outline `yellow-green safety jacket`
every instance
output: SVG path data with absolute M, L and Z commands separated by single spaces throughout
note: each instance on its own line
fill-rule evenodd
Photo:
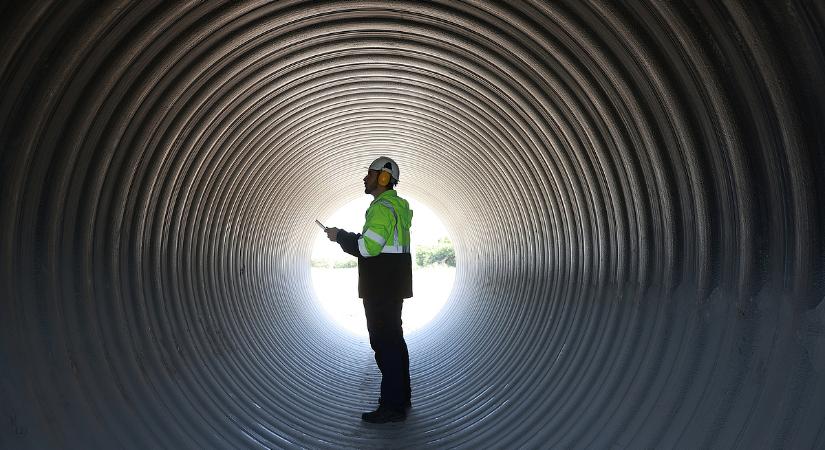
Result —
M 359 298 L 412 298 L 412 265 L 410 251 L 410 230 L 413 214 L 407 201 L 399 196 L 395 190 L 391 189 L 382 193 L 372 201 L 365 214 L 365 223 L 361 234 L 357 234 L 339 230 L 337 241 L 344 251 L 358 258 L 359 280 Z

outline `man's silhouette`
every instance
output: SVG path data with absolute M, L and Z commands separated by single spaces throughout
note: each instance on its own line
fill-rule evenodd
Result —
M 373 195 L 374 199 L 367 210 L 365 223 L 361 234 L 352 233 L 332 227 L 326 229 L 328 239 L 338 242 L 344 251 L 358 258 L 359 294 L 363 301 L 371 346 L 375 353 L 375 360 L 382 374 L 381 395 L 377 410 L 362 414 L 363 421 L 378 423 L 403 421 L 406 417 L 406 409 L 411 406 L 411 395 L 408 350 L 403 336 L 401 316 L 403 299 L 412 297 L 412 261 L 410 253 L 410 229 L 413 213 L 407 201 L 397 195 L 393 188 L 398 181 L 399 168 L 391 158 L 380 157 L 371 164 L 364 179 L 365 193 Z

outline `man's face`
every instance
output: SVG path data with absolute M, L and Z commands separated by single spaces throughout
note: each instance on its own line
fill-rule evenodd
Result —
M 365 189 L 365 193 L 370 194 L 378 188 L 378 179 L 379 171 L 369 169 L 367 175 L 363 178 Z

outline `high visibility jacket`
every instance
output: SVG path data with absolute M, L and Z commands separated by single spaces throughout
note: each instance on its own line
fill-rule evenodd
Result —
M 410 251 L 410 230 L 413 214 L 406 200 L 398 196 L 395 190 L 390 189 L 376 197 L 365 212 L 365 224 L 360 234 L 339 230 L 337 241 L 344 251 L 358 258 L 359 280 L 359 298 L 412 298 L 412 265 Z

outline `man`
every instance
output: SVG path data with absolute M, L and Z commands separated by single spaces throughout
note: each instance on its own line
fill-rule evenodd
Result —
M 373 423 L 399 422 L 406 419 L 406 410 L 411 404 L 411 397 L 408 350 L 403 337 L 401 315 L 403 299 L 412 297 L 412 261 L 410 253 L 410 229 L 413 213 L 407 201 L 398 196 L 393 188 L 400 178 L 397 164 L 390 158 L 380 157 L 371 164 L 364 179 L 365 193 L 373 195 L 374 199 L 366 211 L 366 220 L 361 234 L 352 233 L 332 227 L 326 229 L 328 239 L 340 244 L 342 250 L 358 258 L 359 281 L 358 285 L 359 297 L 363 299 L 370 342 L 378 367 L 382 374 L 381 395 L 378 408 L 374 411 L 362 414 L 362 420 Z

